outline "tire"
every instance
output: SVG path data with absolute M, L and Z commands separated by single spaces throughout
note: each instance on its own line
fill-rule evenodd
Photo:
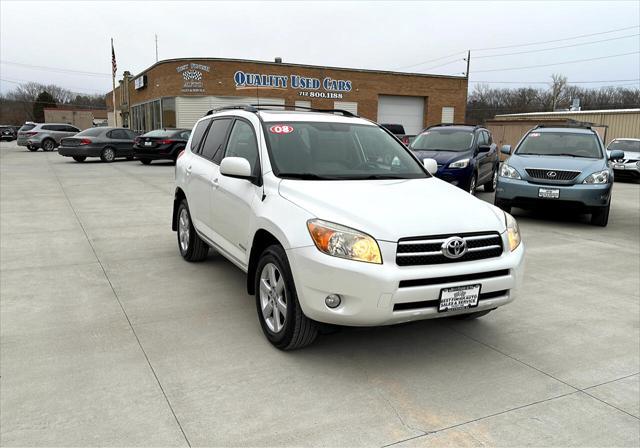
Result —
M 86 156 L 73 156 L 73 159 L 77 162 L 84 162 L 86 160 Z
M 283 248 L 278 245 L 272 245 L 263 252 L 256 268 L 255 285 L 256 308 L 261 326 L 266 337 L 272 345 L 281 350 L 294 350 L 310 345 L 316 338 L 318 334 L 318 324 L 304 315 L 299 303 L 295 286 L 286 254 Z
M 149 165 L 151 164 L 151 160 L 149 159 L 140 159 L 140 162 L 145 165 Z
M 100 157 L 103 162 L 105 162 L 110 163 L 114 161 L 116 157 L 116 153 L 114 148 L 110 147 L 107 147 L 102 150 Z
M 177 236 L 178 245 L 181 256 L 187 261 L 192 262 L 196 262 L 204 260 L 208 256 L 209 247 L 199 236 L 195 230 L 191 219 L 187 201 L 183 199 L 177 211 L 177 221 L 178 225 Z
M 37 152 L 38 150 L 38 148 L 31 146 L 27 146 L 27 149 L 32 152 Z
M 127 156 L 126 159 L 127 161 L 131 161 L 135 159 L 134 158 L 133 156 Z
M 470 181 L 469 188 L 468 192 L 472 195 L 476 195 L 475 194 L 477 187 L 477 175 L 478 174 L 474 173 L 471 178 Z
M 487 192 L 494 192 L 496 188 L 497 184 L 498 174 L 498 170 L 497 166 L 495 166 L 492 175 L 491 180 L 484 184 L 484 191 Z
M 605 227 L 607 226 L 609 217 L 610 208 L 610 204 L 605 207 L 600 207 L 592 211 L 591 218 L 591 224 L 596 226 Z
M 494 310 L 492 309 L 488 310 L 485 310 L 466 314 L 462 314 L 453 316 L 450 316 L 454 319 L 459 320 L 473 320 L 481 317 L 486 315 L 492 311 Z
M 494 203 L 494 205 L 506 212 L 511 213 L 512 206 L 510 202 L 506 200 L 495 198 Z
M 43 151 L 48 152 L 50 152 L 54 150 L 56 146 L 55 141 L 52 140 L 47 138 L 41 144 Z

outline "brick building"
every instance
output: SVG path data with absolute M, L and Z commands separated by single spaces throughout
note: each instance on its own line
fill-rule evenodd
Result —
M 275 62 L 264 62 L 228 59 L 199 58 L 195 59 L 174 59 L 159 61 L 134 77 L 127 71 L 116 88 L 116 118 L 110 111 L 109 122 L 143 131 L 164 127 L 190 127 L 209 110 L 232 104 L 270 104 L 345 109 L 381 123 L 399 123 L 404 125 L 407 133 L 417 133 L 426 126 L 442 122 L 464 122 L 467 92 L 467 78 L 459 77 L 326 67 L 282 63 L 278 58 Z M 106 97 L 109 110 L 113 110 L 111 91 Z

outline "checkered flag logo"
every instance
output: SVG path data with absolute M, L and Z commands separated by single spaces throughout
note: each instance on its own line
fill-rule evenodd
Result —
M 182 74 L 184 80 L 187 81 L 201 81 L 202 79 L 202 73 L 198 71 L 194 70 L 189 70 L 191 71 L 184 71 Z

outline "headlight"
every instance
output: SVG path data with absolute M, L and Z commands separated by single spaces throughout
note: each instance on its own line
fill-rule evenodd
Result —
M 467 167 L 469 163 L 469 159 L 463 159 L 451 163 L 449 164 L 449 168 L 465 168 Z
M 332 256 L 371 263 L 382 264 L 381 254 L 377 242 L 370 236 L 353 229 L 333 223 L 317 219 L 307 221 L 307 227 L 316 246 L 321 252 Z
M 508 234 L 508 238 L 510 251 L 514 251 L 521 243 L 521 238 L 517 222 L 513 216 L 505 212 L 505 220 Z
M 521 179 L 521 177 L 516 169 L 511 167 L 506 163 L 501 164 L 500 172 L 500 176 L 503 177 L 515 179 Z
M 609 178 L 609 171 L 607 170 L 601 170 L 603 171 L 596 172 L 589 175 L 583 182 L 583 183 L 590 184 L 604 184 L 608 182 Z

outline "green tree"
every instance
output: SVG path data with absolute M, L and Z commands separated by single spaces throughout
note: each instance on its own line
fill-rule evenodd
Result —
M 33 112 L 34 118 L 36 122 L 45 122 L 44 111 L 45 108 L 56 108 L 56 102 L 52 95 L 46 91 L 42 91 L 37 97 L 33 105 Z

